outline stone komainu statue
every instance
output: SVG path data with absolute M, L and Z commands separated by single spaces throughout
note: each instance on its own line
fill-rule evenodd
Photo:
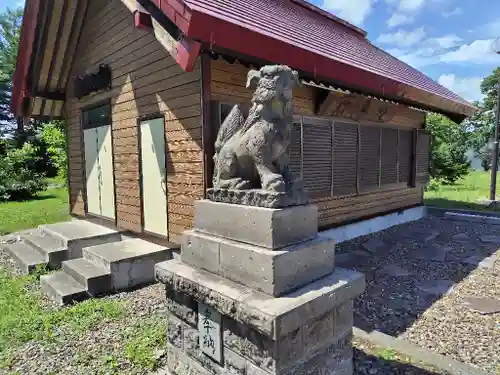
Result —
M 248 117 L 244 118 L 240 106 L 236 105 L 221 126 L 215 146 L 213 188 L 208 191 L 209 199 L 222 202 L 277 208 L 306 203 L 300 184 L 293 177 L 288 166 L 288 158 L 293 118 L 292 100 L 294 87 L 298 82 L 298 73 L 286 66 L 266 66 L 258 71 L 253 70 L 248 73 L 247 88 L 255 88 Z

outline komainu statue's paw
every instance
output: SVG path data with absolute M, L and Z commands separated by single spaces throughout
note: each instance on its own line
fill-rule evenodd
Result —
M 284 193 L 286 192 L 286 185 L 284 180 L 282 176 L 277 174 L 271 176 L 271 178 L 267 179 L 266 183 L 263 184 L 263 190 L 271 192 Z

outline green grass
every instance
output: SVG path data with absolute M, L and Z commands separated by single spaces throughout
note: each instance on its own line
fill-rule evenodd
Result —
M 443 208 L 451 208 L 475 210 L 488 210 L 488 208 L 478 203 L 478 200 L 489 198 L 490 180 L 490 172 L 479 172 L 475 171 L 470 174 L 453 185 L 440 185 L 435 191 L 427 191 L 425 194 L 425 205 Z M 500 173 L 497 182 L 497 197 L 500 197 Z
M 66 188 L 59 188 L 55 189 L 51 189 L 39 194 L 39 196 L 33 200 L 21 202 L 10 202 L 0 203 L 0 236 L 25 229 L 34 228 L 41 224 L 53 223 L 57 222 L 66 221 L 69 219 L 68 193 Z M 59 183 L 61 182 L 53 179 L 52 183 Z
M 152 371 L 156 369 L 158 359 L 155 351 L 162 348 L 166 345 L 166 328 L 167 330 L 166 319 L 163 317 L 157 317 L 153 316 L 132 327 L 126 331 L 125 336 L 126 343 L 125 346 L 125 354 L 127 359 L 131 362 L 138 365 L 143 368 L 146 368 Z
M 96 300 L 89 300 L 65 309 L 51 309 L 45 308 L 38 293 L 34 293 L 29 291 L 38 280 L 34 275 L 19 277 L 15 277 L 0 267 L 0 368 L 9 366 L 9 358 L 11 353 L 25 343 L 32 340 L 45 341 L 52 341 L 59 330 L 64 329 L 72 334 L 78 335 L 107 321 L 116 321 L 124 315 L 124 308 L 122 304 L 114 301 Z

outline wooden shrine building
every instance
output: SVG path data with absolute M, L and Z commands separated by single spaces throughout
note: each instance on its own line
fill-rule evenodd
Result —
M 371 44 L 364 31 L 302 0 L 52 0 L 27 0 L 13 88 L 12 109 L 20 118 L 63 118 L 67 126 L 70 210 L 75 217 L 100 220 L 122 229 L 176 243 L 184 229 L 191 227 L 195 200 L 202 199 L 211 184 L 213 147 L 218 128 L 234 104 L 250 105 L 251 91 L 245 88 L 247 71 L 268 64 L 285 64 L 299 71 L 302 84 L 294 93 L 295 120 L 290 153 L 293 171 L 301 178 L 314 203 L 319 207 L 321 229 L 423 204 L 423 185 L 428 180 L 429 136 L 425 131 L 426 111 L 435 111 L 460 122 L 476 109 L 469 103 L 414 69 Z

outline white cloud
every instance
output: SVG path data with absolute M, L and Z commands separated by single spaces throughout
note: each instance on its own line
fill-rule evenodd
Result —
M 496 38 L 500 37 L 500 18 L 497 19 L 489 22 L 485 24 L 476 29 L 470 31 L 473 32 L 477 32 L 480 37 L 483 38 Z
M 446 18 L 463 14 L 463 9 L 459 7 L 457 7 L 452 10 L 447 12 L 442 13 L 444 14 L 442 15 Z
M 425 1 L 426 0 L 401 0 L 400 4 L 399 5 L 399 9 L 403 11 L 415 11 L 419 9 L 424 5 Z
M 371 12 L 374 4 L 375 0 L 323 0 L 321 7 L 328 11 L 330 11 L 337 16 L 350 22 L 357 25 L 361 25 Z
M 488 39 L 484 40 L 477 40 L 469 44 L 465 44 L 456 50 L 447 52 L 440 56 L 440 61 L 447 63 L 461 63 L 459 62 L 482 64 L 493 64 L 500 63 L 500 55 L 497 55 L 493 50 L 494 39 Z
M 415 19 L 411 16 L 404 14 L 400 13 L 396 13 L 391 16 L 391 17 L 387 22 L 389 28 L 391 28 L 402 25 L 407 24 L 413 23 Z
M 458 77 L 454 74 L 448 74 L 446 75 L 441 75 L 438 80 L 438 83 L 449 89 L 467 100 L 472 102 L 476 100 L 483 100 L 483 94 L 481 93 L 480 86 L 483 78 L 479 77 Z
M 458 36 L 455 34 L 449 34 L 441 37 L 433 38 L 428 38 L 429 44 L 435 43 L 440 47 L 444 49 L 448 49 L 460 45 L 463 40 L 463 39 Z
M 425 32 L 423 27 L 410 31 L 397 30 L 397 32 L 391 33 L 381 34 L 376 40 L 376 42 L 384 44 L 391 44 L 400 47 L 410 47 L 422 41 L 425 37 Z

